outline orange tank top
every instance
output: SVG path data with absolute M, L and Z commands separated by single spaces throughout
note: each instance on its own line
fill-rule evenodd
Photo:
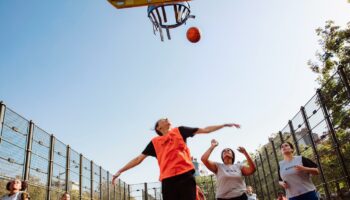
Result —
M 152 141 L 157 157 L 158 163 L 160 170 L 160 176 L 159 180 L 161 181 L 166 178 L 169 178 L 174 176 L 179 175 L 194 169 L 194 166 L 191 160 L 191 157 L 189 149 L 186 144 L 182 137 L 178 128 L 170 129 L 166 135 L 153 138 Z

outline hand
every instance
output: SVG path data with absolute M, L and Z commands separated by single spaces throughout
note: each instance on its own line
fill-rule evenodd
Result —
M 280 186 L 281 186 L 285 189 L 289 188 L 289 184 L 288 186 L 287 182 L 283 181 L 279 181 Z
M 218 146 L 219 143 L 214 139 L 212 139 L 211 142 L 211 147 L 216 148 L 214 147 Z
M 30 197 L 29 193 L 25 192 L 23 192 L 22 195 L 22 199 L 25 200 L 30 200 Z
M 300 165 L 297 165 L 293 168 L 297 171 L 306 171 L 306 168 L 304 166 Z
M 225 127 L 232 127 L 238 128 L 242 127 L 238 124 L 232 123 L 228 123 L 230 124 L 224 124 Z
M 121 175 L 121 172 L 118 171 L 117 173 L 113 175 L 112 184 L 115 185 L 115 182 L 117 178 Z
M 245 154 L 247 153 L 246 149 L 243 147 L 238 147 L 238 149 L 237 149 L 240 153 Z

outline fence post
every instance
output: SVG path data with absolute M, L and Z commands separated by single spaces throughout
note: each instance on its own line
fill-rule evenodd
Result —
M 5 114 L 5 110 L 6 108 L 2 101 L 0 101 L 0 144 L 2 141 L 1 137 L 2 135 L 2 129 L 4 121 Z
M 148 192 L 147 183 L 144 183 L 145 195 L 145 200 L 148 200 Z
M 121 181 L 122 180 L 118 179 L 118 183 L 119 193 L 119 200 L 122 200 L 122 194 L 121 185 Z
M 258 168 L 258 164 L 256 158 L 255 160 L 256 170 L 258 174 L 258 179 L 260 187 L 261 195 L 262 199 L 264 199 L 264 193 L 261 182 L 260 175 Z
M 255 178 L 255 174 L 254 176 L 255 172 L 253 175 L 253 179 L 254 189 L 256 192 L 256 194 L 258 190 L 257 185 Z
M 273 149 L 273 152 L 277 166 L 279 166 L 279 162 L 276 150 L 273 138 L 269 138 Z
M 290 129 L 291 134 L 294 142 L 294 147 L 295 145 L 297 155 L 300 155 L 300 151 L 297 139 L 295 134 L 295 130 L 291 120 L 288 121 L 288 122 Z
M 249 176 L 245 176 L 245 178 L 246 184 L 253 187 L 252 180 L 251 182 L 251 177 Z
M 335 147 L 338 158 L 340 161 L 342 168 L 343 175 L 346 177 L 348 187 L 350 187 L 350 176 L 345 163 L 345 159 L 343 153 L 341 152 L 339 142 L 337 138 L 336 133 L 327 108 L 325 102 L 324 96 L 322 94 L 320 89 L 318 89 L 317 92 L 322 110 L 327 123 L 328 129 L 330 133 L 332 140 L 334 148 Z
M 344 70 L 344 66 L 340 66 L 338 69 L 338 73 L 340 76 L 342 81 L 345 86 L 347 93 L 348 98 L 350 99 L 350 86 L 349 81 Z
M 47 200 L 50 200 L 51 198 L 51 190 L 52 182 L 53 166 L 54 152 L 55 138 L 52 134 L 50 137 L 50 146 L 49 163 L 48 179 L 47 196 Z
M 244 176 L 244 181 L 245 181 L 247 185 L 251 185 L 250 182 L 250 181 L 248 177 L 249 176 Z
M 26 157 L 25 161 L 24 176 L 24 180 L 26 181 L 30 180 L 29 179 L 30 164 L 31 158 L 32 144 L 33 138 L 34 124 L 31 120 L 29 123 L 29 129 L 27 137 Z
M 102 168 L 103 167 L 99 166 L 100 179 L 99 182 L 100 190 L 99 195 L 99 199 L 102 199 L 103 195 L 102 186 Z
M 117 200 L 116 196 L 117 198 L 116 189 L 116 184 L 113 184 L 113 188 L 114 192 L 113 191 L 114 195 L 113 200 Z
M 110 200 L 110 185 L 109 183 L 110 179 L 109 181 L 110 177 L 109 178 L 110 175 L 108 170 L 107 173 L 107 200 Z
M 127 183 L 123 182 L 124 185 L 123 190 L 124 190 L 123 197 L 124 195 L 123 200 L 126 200 L 126 184 Z
M 213 181 L 213 175 L 214 174 L 210 175 L 211 182 L 211 186 L 213 197 L 214 200 L 216 193 L 215 195 L 215 191 Z
M 258 150 L 259 158 L 260 156 L 261 165 L 263 173 L 263 177 L 265 182 L 267 191 L 268 199 L 271 200 L 270 195 L 268 194 L 270 194 L 268 185 L 266 177 L 266 175 L 265 171 L 262 157 L 260 152 Z
M 80 159 L 79 164 L 80 162 L 79 167 L 79 200 L 82 200 L 82 190 L 83 174 L 82 175 L 83 167 L 83 156 L 84 155 L 80 154 Z
M 69 182 L 70 178 L 70 146 L 68 145 L 67 144 L 66 160 L 66 178 L 65 191 L 68 192 L 69 188 L 70 180 Z
M 280 138 L 281 144 L 284 143 L 284 139 L 281 131 L 278 132 Z
M 266 146 L 264 149 L 265 149 L 265 152 L 268 164 L 269 170 L 271 177 L 274 194 L 274 197 L 277 197 L 277 193 L 274 179 L 273 174 L 271 167 L 271 166 L 268 153 Z
M 93 200 L 94 190 L 94 163 L 91 159 L 90 164 L 90 171 L 91 169 L 90 176 L 91 176 L 90 181 L 90 188 L 91 186 L 90 192 L 90 196 L 91 200 Z
M 321 176 L 321 179 L 323 183 L 327 199 L 330 199 L 330 194 L 328 189 L 328 185 L 325 179 L 325 178 L 322 166 L 320 160 L 312 134 L 312 131 L 306 114 L 305 109 L 302 105 L 301 109 L 300 109 L 305 123 L 306 129 L 307 127 L 307 132 L 309 136 L 310 141 L 311 141 L 313 152 L 316 158 L 317 164 L 319 168 Z
M 130 185 L 128 183 L 128 189 L 127 190 L 129 195 L 128 196 L 128 200 L 130 200 Z
M 157 200 L 157 196 L 156 189 L 154 186 L 153 190 L 154 188 L 154 199 Z

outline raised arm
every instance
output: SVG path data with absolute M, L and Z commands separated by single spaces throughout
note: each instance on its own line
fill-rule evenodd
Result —
M 233 123 L 229 123 L 229 124 L 218 125 L 210 126 L 204 128 L 200 128 L 194 133 L 197 134 L 205 134 L 210 133 L 216 131 L 225 127 L 233 127 L 240 128 L 240 125 L 238 124 Z
M 140 155 L 136 157 L 130 161 L 123 167 L 119 170 L 117 171 L 115 175 L 113 175 L 112 183 L 115 184 L 115 181 L 123 172 L 128 170 L 140 164 L 147 156 L 148 155 L 141 154 Z
M 240 152 L 246 157 L 249 167 L 244 166 L 241 170 L 243 175 L 248 176 L 254 173 L 256 169 L 255 165 L 250 156 L 247 152 L 245 148 L 243 147 L 239 147 L 238 150 Z
M 211 171 L 216 174 L 217 172 L 217 167 L 215 163 L 209 160 L 209 158 L 212 152 L 215 148 L 217 145 L 218 147 L 218 143 L 214 138 L 211 142 L 211 145 L 209 149 L 202 155 L 201 160 L 206 167 Z

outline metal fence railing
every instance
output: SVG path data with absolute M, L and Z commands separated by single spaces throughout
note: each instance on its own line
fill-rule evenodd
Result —
M 337 73 L 332 76 L 300 110 L 287 124 L 283 129 L 270 137 L 269 142 L 259 149 L 254 156 L 257 167 L 257 171 L 252 175 L 246 178 L 246 182 L 254 187 L 260 199 L 276 200 L 277 192 L 282 189 L 278 183 L 278 176 L 277 171 L 278 161 L 283 159 L 279 149 L 280 144 L 285 141 L 288 141 L 295 145 L 296 154 L 305 156 L 311 159 L 318 164 L 320 172 L 320 176 L 314 176 L 313 181 L 316 186 L 321 199 L 349 199 L 350 187 L 350 178 L 349 176 L 350 168 L 350 93 L 348 67 L 339 67 Z
M 150 182 L 148 183 L 132 184 L 127 188 L 130 195 L 131 199 L 136 200 L 162 200 L 161 187 L 161 183 L 159 182 Z
M 64 144 L 52 135 L 47 133 L 32 122 L 27 120 L 12 110 L 6 107 L 7 106 L 0 101 L 0 197 L 6 193 L 5 186 L 8 180 L 18 178 L 28 182 L 28 191 L 32 199 L 39 200 L 58 200 L 62 194 L 66 192 L 70 193 L 72 200 L 122 200 L 131 199 L 130 194 L 124 189 L 130 186 L 121 180 L 115 185 L 111 185 L 112 175 L 107 171 L 82 155 L 75 151 L 68 145 Z
M 282 129 L 269 137 L 269 142 L 261 147 L 252 155 L 257 168 L 254 174 L 245 178 L 247 184 L 253 186 L 260 200 L 269 200 L 276 199 L 277 193 L 281 188 L 278 183 L 278 162 L 283 158 L 278 146 L 285 141 L 291 142 L 295 147 L 296 154 L 308 157 L 318 164 L 320 175 L 312 177 L 321 199 L 350 199 L 350 81 L 350 66 L 345 67 L 339 67 L 337 71 L 298 112 Z M 25 119 L 1 103 L 0 110 L 0 195 L 4 193 L 5 181 L 11 178 L 19 178 L 29 181 L 29 192 L 34 199 L 58 199 L 59 195 L 66 191 L 70 193 L 72 199 L 134 200 L 138 199 L 147 200 L 162 200 L 160 182 L 128 185 L 120 180 L 115 186 L 111 184 L 112 175 L 107 171 L 86 158 L 38 127 L 31 121 Z M 197 183 L 201 188 L 208 200 L 215 199 L 216 178 L 212 176 L 197 177 Z
M 279 148 L 281 143 L 285 141 L 291 142 L 295 147 L 296 154 L 305 156 L 311 159 L 318 164 L 320 172 L 319 176 L 313 176 L 313 181 L 316 186 L 321 199 L 350 199 L 350 119 L 350 66 L 345 67 L 339 67 L 337 71 L 315 94 L 282 129 L 269 137 L 269 142 L 261 147 L 252 155 L 257 168 L 254 174 L 245 178 L 247 185 L 252 185 L 260 200 L 271 200 L 276 199 L 278 191 L 282 190 L 278 183 L 278 162 L 283 159 L 282 155 Z M 207 177 L 197 177 L 197 183 L 202 189 L 208 200 L 215 200 L 215 177 L 209 176 Z

